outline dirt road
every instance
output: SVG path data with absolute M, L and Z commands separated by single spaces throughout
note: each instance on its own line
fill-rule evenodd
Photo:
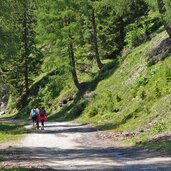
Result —
M 100 171 L 111 171 L 115 170 L 120 171 L 136 171 L 140 170 L 146 171 L 161 170 L 167 171 L 171 170 L 171 157 L 160 154 L 156 152 L 151 152 L 147 150 L 140 148 L 136 148 L 122 147 L 116 146 L 107 140 L 102 140 L 97 137 L 97 133 L 96 129 L 88 127 L 84 125 L 67 122 L 60 123 L 58 122 L 50 122 L 52 123 L 47 123 L 44 131 L 39 130 L 32 133 L 27 134 L 25 138 L 19 142 L 6 145 L 0 145 L 0 152 L 7 160 L 0 163 L 0 170 L 7 168 L 26 168 L 29 170 L 62 170 L 60 171 L 69 170 L 78 170 L 85 171 L 83 170 Z

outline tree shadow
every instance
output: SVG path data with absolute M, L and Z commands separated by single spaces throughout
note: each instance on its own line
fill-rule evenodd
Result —
M 54 114 L 49 117 L 49 120 L 64 121 L 70 121 L 79 117 L 84 110 L 88 104 L 88 103 L 87 99 L 83 98 L 82 98 L 86 92 L 90 92 L 95 90 L 99 82 L 112 76 L 114 72 L 115 72 L 119 65 L 119 61 L 117 60 L 115 60 L 104 65 L 104 67 L 95 75 L 93 80 L 86 82 L 81 83 L 81 85 L 82 89 L 76 93 L 76 95 L 73 101 L 68 104 L 63 106 L 60 110 L 60 111 Z M 32 96 L 36 96 L 40 88 L 40 83 L 42 89 L 45 85 L 48 79 L 48 76 L 52 76 L 58 74 L 58 72 L 56 71 L 52 71 L 46 75 L 40 80 L 33 85 L 30 90 L 30 95 Z M 3 117 L 6 119 L 25 119 L 27 115 L 28 117 L 30 112 L 30 107 L 28 106 L 29 102 L 28 100 L 27 104 L 24 103 L 25 107 L 26 108 L 22 108 L 19 104 L 19 109 L 16 115 L 11 117 Z M 41 104 L 41 99 L 37 98 L 37 99 L 33 101 L 32 106 Z M 23 104 L 24 100 L 21 99 L 19 103 L 21 102 L 21 106 Z
M 56 113 L 49 117 L 50 120 L 63 121 L 70 121 L 79 117 L 84 110 L 87 106 L 88 104 L 88 100 L 85 98 L 83 98 L 86 92 L 90 92 L 95 90 L 100 81 L 101 81 L 108 78 L 113 75 L 114 71 L 115 72 L 119 65 L 119 61 L 117 60 L 115 60 L 104 65 L 104 66 L 97 74 L 94 78 L 94 79 L 88 82 L 81 83 L 81 90 L 77 92 L 73 102 L 62 107 L 60 111 Z
M 148 171 L 148 170 L 152 171 L 163 170 L 168 171 L 171 167 L 171 157 L 163 154 L 148 150 L 143 148 L 127 147 L 118 148 L 110 147 L 93 147 L 83 146 L 76 149 L 62 149 L 58 148 L 38 147 L 31 148 L 27 147 L 17 148 L 11 148 L 9 152 L 8 150 L 4 151 L 0 150 L 1 154 L 5 155 L 11 153 L 14 155 L 6 158 L 6 162 L 12 161 L 16 163 L 24 161 L 26 164 L 28 161 L 32 168 L 26 166 L 21 169 L 25 169 L 36 170 L 59 170 L 63 171 L 68 170 L 72 170 L 89 171 L 87 170 L 96 171 L 108 170 L 110 171 L 114 170 L 123 171 L 129 171 L 127 170 L 135 171 L 144 170 Z M 43 163 L 41 166 L 35 166 L 34 163 L 36 161 Z M 54 167 L 50 167 L 51 164 Z M 49 166 L 45 165 L 48 163 Z M 16 169 L 20 169 L 16 167 Z
M 141 142 L 141 144 L 145 147 L 156 150 L 157 151 L 164 151 L 166 153 L 171 154 L 171 137 L 170 133 L 166 133 L 168 134 L 162 134 L 164 135 L 160 134 L 158 135 L 145 141 Z
M 79 117 L 87 105 L 88 101 L 86 100 L 81 100 L 83 101 L 76 100 L 78 101 L 71 102 L 71 104 L 67 105 L 62 108 L 61 109 L 60 111 L 54 114 L 47 119 L 50 121 L 57 121 L 61 122 L 66 121 L 70 121 Z
M 82 91 L 84 92 L 82 92 L 84 95 L 85 91 L 94 91 L 99 83 L 99 82 L 108 78 L 113 75 L 114 71 L 115 72 L 119 65 L 119 61 L 117 60 L 110 62 L 104 65 L 104 66 L 96 75 L 93 80 L 86 82 L 85 82 L 81 84 L 82 86 Z
M 37 134 L 54 134 L 69 133 L 86 133 L 93 132 L 97 132 L 97 129 L 92 127 L 81 127 L 83 126 L 78 127 L 78 126 L 75 128 L 67 128 L 63 129 L 49 130 L 51 129 L 46 130 L 46 128 L 47 128 L 49 127 L 45 125 L 45 129 L 44 131 L 39 131 L 41 132 L 36 131 Z

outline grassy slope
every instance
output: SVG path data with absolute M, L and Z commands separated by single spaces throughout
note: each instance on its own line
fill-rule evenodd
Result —
M 16 140 L 22 137 L 24 129 L 23 125 L 19 124 L 14 124 L 4 123 L 0 123 L 0 143 L 9 141 L 14 140 Z
M 89 104 L 84 110 L 81 116 L 76 120 L 83 122 L 92 122 L 96 126 L 104 130 L 109 130 L 113 132 L 121 132 L 125 131 L 138 132 L 139 134 L 135 139 L 134 137 L 133 142 L 141 141 L 145 143 L 151 141 L 152 137 L 157 134 L 166 133 L 171 130 L 171 117 L 170 113 L 171 97 L 170 93 L 171 89 L 170 85 L 171 69 L 171 58 L 169 57 L 163 61 L 157 64 L 147 68 L 146 58 L 147 54 L 153 46 L 159 43 L 159 42 L 167 37 L 166 33 L 162 32 L 155 37 L 150 41 L 140 46 L 133 50 L 121 64 L 113 74 L 112 76 L 108 78 L 101 81 L 98 85 L 95 91 L 96 96 L 89 100 Z M 168 144 L 164 144 L 164 145 L 168 147 Z

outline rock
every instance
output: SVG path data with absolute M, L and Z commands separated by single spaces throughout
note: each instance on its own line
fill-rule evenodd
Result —
M 74 97 L 72 96 L 70 96 L 66 99 L 69 101 L 75 100 L 74 99 Z
M 5 102 L 2 102 L 1 100 L 0 105 L 0 110 L 5 110 L 6 108 Z
M 91 98 L 95 96 L 97 94 L 94 92 L 86 92 L 83 97 L 86 98 Z
M 1 111 L 0 114 L 0 116 L 5 114 L 5 111 Z
M 67 102 L 67 99 L 65 99 L 61 102 L 64 104 L 67 104 L 68 100 Z
M 141 139 L 140 141 L 137 141 L 136 144 L 138 145 L 142 144 L 142 143 Z
M 141 133 L 145 131 L 143 130 L 142 128 L 140 131 Z

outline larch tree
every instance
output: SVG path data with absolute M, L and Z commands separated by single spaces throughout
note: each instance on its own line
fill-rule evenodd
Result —
M 170 23 L 171 15 L 171 1 L 169 0 L 147 0 L 147 1 L 151 7 L 155 7 L 153 8 L 158 10 L 161 17 L 162 22 L 164 27 L 166 31 L 169 36 L 170 39 L 171 37 L 171 21 Z
M 63 57 L 63 63 L 65 60 L 65 56 L 68 56 L 69 67 L 72 77 L 73 81 L 75 85 L 78 90 L 81 90 L 81 86 L 78 80 L 76 68 L 75 54 L 75 50 L 74 47 L 77 42 L 77 35 L 79 31 L 78 28 L 79 30 L 77 19 L 77 13 L 79 4 L 78 1 L 73 1 L 65 0 L 55 1 L 51 0 L 50 3 L 45 1 L 44 2 L 43 11 L 41 8 L 39 14 L 40 18 L 39 23 L 41 26 L 42 22 L 44 26 L 43 32 L 44 34 L 44 39 L 48 40 L 47 41 L 47 44 L 51 46 L 55 46 L 58 51 L 59 54 L 56 54 L 56 57 L 60 58 Z
M 88 50 L 93 50 L 97 65 L 99 69 L 102 69 L 103 65 L 100 58 L 99 49 L 98 41 L 97 24 L 96 20 L 97 18 L 95 9 L 96 3 L 96 2 L 92 0 L 88 0 L 88 1 L 83 0 L 81 4 L 82 4 L 82 7 L 81 7 L 84 14 L 87 18 L 87 20 L 88 24 L 89 22 L 87 30 L 88 28 L 90 33 L 89 36 L 89 42 L 91 45 L 91 49 Z
M 29 96 L 29 87 L 34 76 L 34 74 L 38 72 L 38 67 L 40 64 L 40 54 L 39 50 L 36 46 L 35 38 L 36 36 L 35 28 L 36 24 L 36 18 L 34 13 L 36 5 L 37 0 L 15 0 L 17 1 L 11 3 L 12 8 L 11 17 L 12 22 L 16 37 L 14 41 L 17 51 L 17 53 L 15 57 L 13 57 L 14 66 L 15 70 L 13 74 L 12 73 L 12 78 L 18 80 L 14 82 L 16 82 L 16 86 L 19 88 L 18 91 L 22 95 L 24 99 L 22 99 L 26 102 Z

